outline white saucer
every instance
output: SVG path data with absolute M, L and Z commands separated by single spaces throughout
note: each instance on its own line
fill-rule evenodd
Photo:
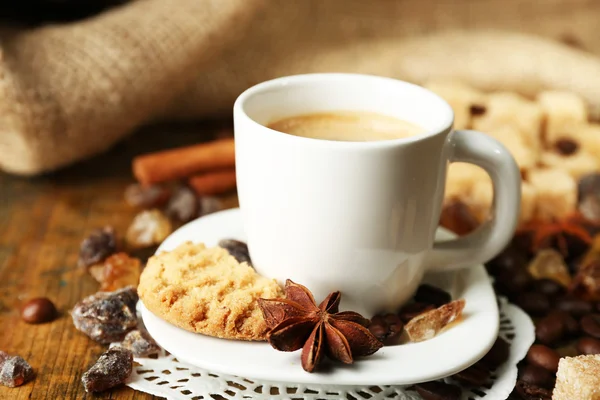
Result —
M 465 298 L 464 320 L 436 337 L 424 342 L 384 347 L 373 355 L 359 360 L 348 366 L 337 363 L 326 372 L 306 373 L 300 365 L 300 352 L 287 353 L 276 351 L 267 343 L 224 340 L 189 332 L 174 326 L 157 317 L 142 306 L 142 318 L 149 332 L 160 345 L 183 362 L 215 372 L 270 381 L 336 385 L 367 385 L 412 384 L 441 378 L 465 369 L 483 357 L 493 344 L 498 334 L 499 320 L 496 298 L 484 266 L 478 265 L 471 268 L 451 273 L 428 275 L 425 280 L 451 292 L 454 298 Z M 219 240 L 225 238 L 245 239 L 239 208 L 211 214 L 193 221 L 182 227 L 166 239 L 157 251 L 170 250 L 185 241 L 203 242 L 208 245 L 216 245 Z M 448 232 L 440 229 L 437 237 L 444 238 L 452 237 Z

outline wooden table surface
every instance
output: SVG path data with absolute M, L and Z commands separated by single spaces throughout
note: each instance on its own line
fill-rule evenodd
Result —
M 214 121 L 196 125 L 158 126 L 143 129 L 103 155 L 50 175 L 34 178 L 20 178 L 0 173 L 0 350 L 26 358 L 37 374 L 34 380 L 18 388 L 0 387 L 0 399 L 151 399 L 155 397 L 124 387 L 96 395 L 85 394 L 80 377 L 107 347 L 96 343 L 75 329 L 69 313 L 75 303 L 98 290 L 98 283 L 76 267 L 80 242 L 93 228 L 110 224 L 123 234 L 135 213 L 123 200 L 124 187 L 133 182 L 129 164 L 134 155 L 154 150 L 194 143 L 208 139 L 227 122 Z M 50 323 L 35 325 L 26 324 L 19 318 L 19 308 L 24 301 L 38 296 L 50 297 L 60 311 L 60 317 Z M 235 195 L 226 197 L 226 203 L 230 205 L 235 202 Z

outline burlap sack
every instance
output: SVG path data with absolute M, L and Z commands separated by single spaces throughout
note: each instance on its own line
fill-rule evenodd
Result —
M 244 89 L 258 82 L 283 75 L 323 71 L 349 71 L 391 76 L 420 83 L 431 77 L 447 76 L 463 79 L 483 89 L 506 89 L 531 94 L 545 88 L 562 88 L 580 93 L 591 103 L 594 116 L 600 116 L 600 63 L 595 56 L 550 41 L 522 35 L 497 32 L 444 32 L 445 28 L 485 26 L 519 29 L 526 26 L 532 32 L 548 33 L 546 25 L 531 29 L 533 18 L 543 18 L 530 0 L 465 0 L 440 4 L 434 0 L 407 1 L 319 0 L 139 0 L 84 21 L 31 29 L 1 29 L 0 37 L 0 167 L 10 172 L 29 175 L 52 170 L 103 151 L 140 125 L 159 119 L 192 118 L 229 114 L 235 97 Z M 556 11 L 556 18 L 563 17 L 554 0 L 537 7 Z M 507 12 L 507 2 L 515 6 L 515 12 Z M 525 13 L 517 4 L 531 4 Z

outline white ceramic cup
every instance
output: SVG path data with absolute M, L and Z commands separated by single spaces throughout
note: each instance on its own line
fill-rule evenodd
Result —
M 514 233 L 520 208 L 520 172 L 513 158 L 504 146 L 486 134 L 465 130 L 453 131 L 453 110 L 444 100 L 422 87 L 389 78 L 352 74 L 329 73 L 291 76 L 260 83 L 241 94 L 234 104 L 235 143 L 238 195 L 251 258 L 257 271 L 282 283 L 288 278 L 309 288 L 319 302 L 331 291 L 342 291 L 342 309 L 354 310 L 370 316 L 378 312 L 395 310 L 413 295 L 426 271 L 437 271 L 475 265 L 487 261 L 504 248 Z M 398 118 L 425 128 L 425 133 L 401 139 L 365 142 L 331 141 L 294 136 L 269 129 L 265 125 L 285 117 L 310 113 L 343 110 L 371 111 Z M 440 216 L 448 164 L 457 161 L 472 163 L 485 169 L 492 179 L 494 190 L 492 217 L 473 233 L 455 240 L 433 242 Z

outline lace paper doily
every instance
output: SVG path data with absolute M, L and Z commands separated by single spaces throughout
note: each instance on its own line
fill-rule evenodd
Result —
M 340 386 L 310 385 L 252 380 L 213 372 L 179 362 L 176 358 L 165 352 L 157 358 L 136 358 L 135 361 L 140 365 L 135 367 L 131 376 L 126 384 L 133 389 L 172 400 L 228 399 L 302 399 L 313 400 L 364 399 L 377 400 L 381 399 L 412 400 L 421 400 L 420 396 L 408 386 Z M 517 364 L 525 355 L 534 340 L 534 327 L 530 318 L 519 308 L 509 303 L 503 298 L 499 298 L 500 320 L 500 336 L 510 343 L 510 356 L 507 362 L 492 373 L 489 384 L 469 390 L 463 390 L 463 400 L 505 400 L 513 389 L 517 378 Z

